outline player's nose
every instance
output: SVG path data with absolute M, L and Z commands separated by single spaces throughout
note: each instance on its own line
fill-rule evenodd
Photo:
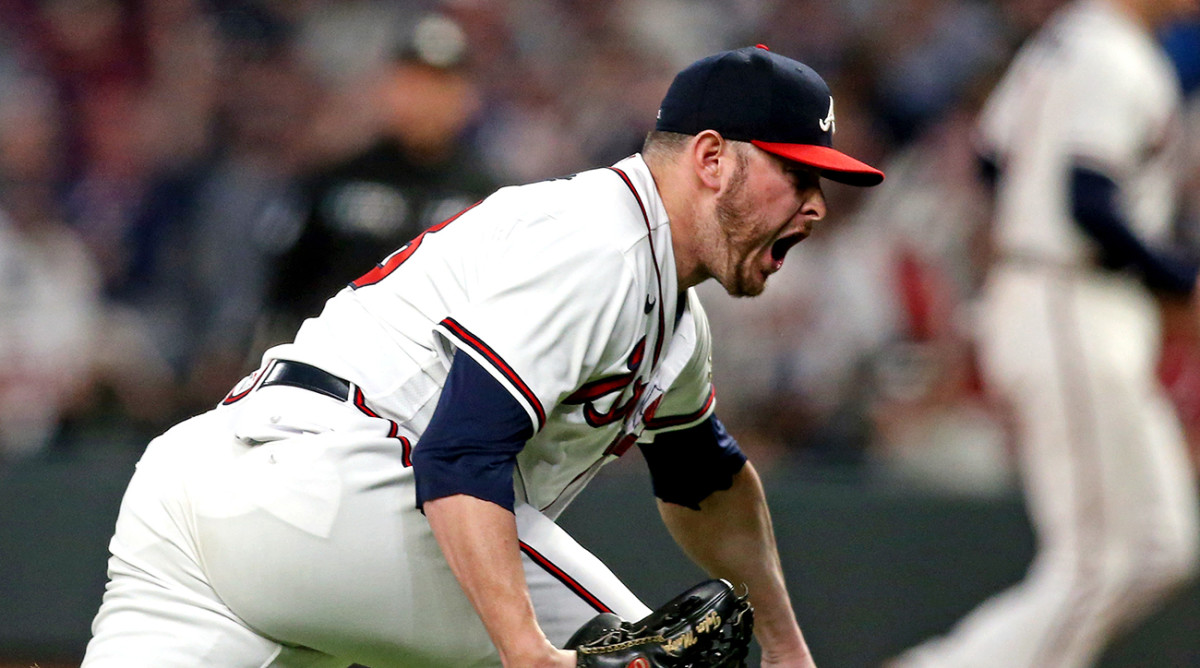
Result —
M 808 222 L 816 222 L 821 220 L 827 215 L 827 204 L 822 189 L 818 186 L 805 192 L 803 196 L 804 199 L 799 214 Z

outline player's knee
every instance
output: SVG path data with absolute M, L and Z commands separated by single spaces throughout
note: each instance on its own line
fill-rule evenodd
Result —
M 1158 579 L 1164 589 L 1173 590 L 1185 584 L 1200 575 L 1200 537 L 1187 532 L 1179 532 L 1163 542 L 1150 564 L 1159 575 Z
M 1151 604 L 1161 601 L 1186 585 L 1200 573 L 1200 538 L 1188 532 L 1160 532 L 1143 543 L 1133 545 L 1124 560 L 1125 567 L 1121 569 L 1122 577 L 1117 578 L 1120 586 L 1113 591 L 1119 592 L 1121 599 L 1112 602 L 1118 606 L 1136 599 Z

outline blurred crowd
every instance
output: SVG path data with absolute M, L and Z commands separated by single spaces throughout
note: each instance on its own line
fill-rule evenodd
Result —
M 0 460 L 117 442 L 134 447 L 182 417 L 207 409 L 331 294 L 416 233 L 502 185 L 556 176 L 614 162 L 638 149 L 673 73 L 711 51 L 759 43 L 810 64 L 828 79 L 837 101 L 839 147 L 885 169 L 889 179 L 871 191 L 828 185 L 831 214 L 754 303 L 718 297 L 719 286 L 703 286 L 717 342 L 715 369 L 722 418 L 758 456 L 852 465 L 882 461 L 976 489 L 1006 484 L 1004 409 L 990 404 L 974 366 L 970 305 L 986 262 L 986 203 L 976 184 L 970 137 L 977 107 L 1017 46 L 1060 1 L 1037 0 L 448 0 L 0 0 Z M 1163 370 L 1186 414 L 1200 426 L 1200 369 L 1191 322 L 1173 327 Z M 1200 30 L 1189 24 L 1164 35 L 1188 87 L 1200 80 Z M 1194 139 L 1191 197 L 1178 233 L 1200 246 L 1200 137 Z M 1189 123 L 1200 134 L 1200 112 Z

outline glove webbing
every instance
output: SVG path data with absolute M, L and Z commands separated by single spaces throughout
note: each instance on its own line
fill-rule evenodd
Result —
M 594 654 L 609 653 L 647 644 L 665 643 L 666 639 L 661 635 L 656 635 L 645 637 L 637 638 L 609 645 L 594 647 L 587 645 L 579 647 L 576 651 L 583 654 Z M 602 642 L 602 639 L 595 642 Z

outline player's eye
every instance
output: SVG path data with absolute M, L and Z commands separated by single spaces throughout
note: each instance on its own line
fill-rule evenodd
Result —
M 819 186 L 819 175 L 815 170 L 801 166 L 794 166 L 786 169 L 785 171 L 797 191 L 805 191 Z

